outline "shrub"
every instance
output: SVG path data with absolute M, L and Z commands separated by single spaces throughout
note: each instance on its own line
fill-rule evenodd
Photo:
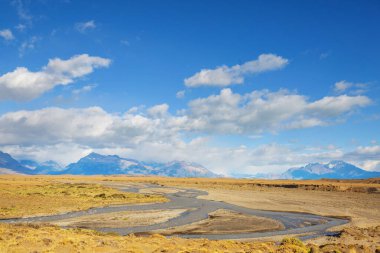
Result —
M 291 237 L 293 238 L 285 238 L 281 241 L 281 245 L 286 245 L 290 244 L 291 245 L 295 245 L 301 247 L 305 247 L 304 243 L 299 239 L 297 238 Z

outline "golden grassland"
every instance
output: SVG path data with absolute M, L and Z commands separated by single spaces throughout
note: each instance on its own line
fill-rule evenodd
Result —
M 74 176 L 70 175 L 48 176 L 27 176 L 5 175 L 0 175 L 0 179 L 10 179 L 29 180 L 31 181 L 36 180 L 60 182 L 87 182 L 100 183 L 112 182 L 135 183 L 149 183 L 153 184 L 178 186 L 187 187 L 185 186 L 208 189 L 212 188 L 219 189 L 250 189 L 255 190 L 265 188 L 276 188 L 297 189 L 326 191 L 332 191 L 351 192 L 374 193 L 380 191 L 380 178 L 367 179 L 363 180 L 334 180 L 330 179 L 314 180 L 277 180 L 255 179 L 212 178 L 178 178 L 147 176 L 128 176 L 124 175 L 102 176 Z
M 380 179 L 362 180 L 293 180 L 213 179 L 182 179 L 159 177 L 95 176 L 17 176 L 5 175 L 0 177 L 0 218 L 4 218 L 58 213 L 86 209 L 97 206 L 167 201 L 164 197 L 153 193 L 160 193 L 159 189 L 148 191 L 144 194 L 128 193 L 119 191 L 113 187 L 143 183 L 178 187 L 204 189 L 210 193 L 205 198 L 227 202 L 256 209 L 307 212 L 325 215 L 350 217 L 352 221 L 349 226 L 337 228 L 341 233 L 340 237 L 328 238 L 324 237 L 308 241 L 307 246 L 295 238 L 285 239 L 279 244 L 269 241 L 273 239 L 264 239 L 270 242 L 217 240 L 168 238 L 159 235 L 139 236 L 121 236 L 113 234 L 102 234 L 91 230 L 75 229 L 64 229 L 48 224 L 0 224 L 0 252 L 189 252 L 280 252 L 284 253 L 321 252 L 349 253 L 362 252 L 380 252 Z
M 123 204 L 136 203 L 146 203 L 167 201 L 160 195 L 130 193 L 122 192 L 118 190 L 98 184 L 72 183 L 62 183 L 55 180 L 51 177 L 36 177 L 14 176 L 0 176 L 0 219 L 8 218 L 60 213 L 72 211 L 85 210 L 94 207 Z
M 302 190 L 325 191 L 353 192 L 370 193 L 380 192 L 380 178 L 376 179 L 358 180 L 331 180 L 327 179 L 323 180 L 274 180 L 252 179 L 213 178 L 173 178 L 151 177 L 138 177 L 130 179 L 139 182 L 148 182 L 158 184 L 177 186 L 202 188 L 207 189 L 218 189 L 241 190 L 257 190 L 265 188 L 304 189 Z M 112 180 L 123 180 L 123 177 L 117 177 Z
M 268 188 L 300 189 L 314 191 L 330 191 L 349 192 L 372 193 L 380 192 L 380 178 L 360 180 L 334 180 L 330 179 L 314 180 L 277 180 L 255 179 L 212 178 L 177 178 L 148 176 L 127 176 L 123 175 L 105 176 L 79 176 L 63 175 L 61 176 L 44 176 L 44 178 L 54 180 L 66 180 L 84 182 L 82 181 L 103 182 L 116 182 L 139 183 L 148 183 L 160 185 L 172 186 L 191 187 L 207 189 L 256 190 Z M 38 178 L 42 176 L 34 176 Z
M 163 252 L 170 253 L 178 252 L 187 253 L 192 253 L 211 252 L 215 253 L 242 252 L 240 253 L 249 252 L 300 253 L 318 252 L 322 253 L 333 252 L 337 253 L 344 252 L 350 253 L 361 252 L 369 253 L 375 252 L 376 248 L 364 246 L 329 244 L 319 246 L 311 244 L 306 245 L 299 240 L 294 238 L 284 238 L 280 244 L 276 244 L 272 242 L 242 242 L 227 240 L 223 240 L 213 241 L 205 239 L 195 239 L 169 238 L 159 235 L 153 235 L 145 237 L 127 236 L 121 236 L 113 234 L 104 234 L 90 230 L 78 229 L 62 229 L 58 227 L 50 225 L 22 224 L 8 225 L 10 224 L 0 224 L 0 252 L 90 252 L 111 252 L 138 253 Z

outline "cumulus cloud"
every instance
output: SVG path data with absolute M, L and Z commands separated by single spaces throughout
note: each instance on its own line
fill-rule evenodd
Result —
M 289 129 L 306 128 L 327 125 L 333 123 L 338 117 L 343 116 L 357 108 L 368 106 L 372 102 L 367 96 L 350 96 L 344 95 L 332 97 L 327 97 L 314 101 L 309 101 L 307 97 L 284 90 L 273 92 L 267 90 L 257 91 L 241 95 L 227 88 L 221 90 L 220 94 L 194 100 L 189 103 L 189 108 L 186 114 L 188 118 L 188 127 L 194 130 L 223 133 L 236 134 L 255 134 L 270 131 L 274 132 Z
M 299 144 L 283 145 L 274 143 L 252 147 L 240 146 L 224 147 L 212 145 L 212 137 L 219 134 L 252 136 L 259 133 L 327 125 L 335 122 L 336 118 L 349 114 L 357 108 L 370 104 L 371 100 L 364 96 L 346 96 L 326 97 L 313 101 L 302 95 L 283 90 L 272 92 L 267 90 L 255 91 L 245 94 L 238 94 L 229 89 L 222 89 L 219 94 L 190 101 L 188 108 L 176 114 L 169 113 L 169 104 L 159 104 L 146 109 L 134 107 L 124 113 L 110 113 L 99 107 L 77 108 L 66 109 L 54 107 L 35 110 L 25 110 L 6 113 L 0 116 L 0 150 L 43 160 L 48 157 L 64 163 L 72 162 L 93 151 L 106 154 L 116 154 L 137 159 L 165 161 L 177 159 L 198 162 L 219 173 L 229 173 L 235 171 L 250 173 L 256 173 L 264 170 L 268 172 L 279 172 L 291 167 L 303 165 L 310 162 L 325 162 L 330 160 L 343 159 L 368 169 L 379 169 L 380 147 L 376 144 L 361 147 L 347 152 L 331 145 L 324 148 L 291 147 Z M 54 69 L 64 69 L 66 73 L 72 70 L 59 60 L 50 66 Z M 79 76 L 88 71 L 75 69 L 80 72 L 71 73 L 70 76 Z
M 221 87 L 228 86 L 232 84 L 242 84 L 246 75 L 254 74 L 280 69 L 288 64 L 288 60 L 280 56 L 272 54 L 261 54 L 257 60 L 250 61 L 245 63 L 241 65 L 235 65 L 231 67 L 226 66 L 226 65 L 218 67 L 214 69 L 203 69 L 199 72 L 188 78 L 184 80 L 185 85 L 189 87 L 208 86 L 216 86 Z
M 91 21 L 76 23 L 75 25 L 75 29 L 82 33 L 84 33 L 89 30 L 95 29 L 96 27 L 95 21 L 93 20 L 89 20 Z
M 178 133 L 179 128 L 182 123 L 180 118 L 166 117 L 161 117 L 167 110 L 169 106 L 162 104 L 148 109 L 150 116 L 140 114 L 133 112 L 128 112 L 124 114 L 114 114 L 108 113 L 99 107 L 92 107 L 80 109 L 65 109 L 54 107 L 31 111 L 19 111 L 7 113 L 0 117 L 0 133 L 2 137 L 0 141 L 0 145 L 38 145 L 66 143 L 74 143 L 82 145 L 97 146 L 104 146 L 123 145 L 125 146 L 136 145 L 143 141 L 147 140 L 151 141 L 158 140 L 169 140 Z
M 189 108 L 175 115 L 168 111 L 169 105 L 161 104 L 148 108 L 144 111 L 132 108 L 123 114 L 111 114 L 98 107 L 93 107 L 78 109 L 47 108 L 38 110 L 9 112 L 0 116 L 0 145 L 35 144 L 55 144 L 63 142 L 72 142 L 84 145 L 92 144 L 97 145 L 122 145 L 126 146 L 139 143 L 146 140 L 166 141 L 179 136 L 182 132 L 193 133 L 231 134 L 254 135 L 258 133 L 280 131 L 297 128 L 305 128 L 329 124 L 338 117 L 355 109 L 370 104 L 369 98 L 361 96 L 353 97 L 343 96 L 323 98 L 310 103 L 305 96 L 290 93 L 284 89 L 277 92 L 257 91 L 241 95 L 233 92 L 229 89 L 223 89 L 220 94 L 194 100 L 189 103 Z M 71 71 L 62 65 L 61 60 L 56 60 L 49 66 L 55 69 L 65 69 L 65 73 Z M 69 76 L 79 76 L 91 70 L 76 70 Z
M 161 105 L 156 105 L 148 109 L 148 113 L 150 116 L 157 117 L 161 117 L 165 116 L 168 112 L 169 106 L 166 104 L 159 104 Z
M 62 60 L 58 58 L 50 59 L 47 65 L 43 67 L 40 71 L 33 72 L 24 67 L 19 67 L 12 71 L 0 76 L 0 100 L 9 100 L 24 101 L 31 100 L 39 96 L 58 85 L 66 85 L 75 81 L 75 79 L 91 73 L 97 68 L 109 66 L 111 60 L 104 58 L 90 56 L 86 54 L 74 56 L 67 60 Z
M 4 40 L 8 41 L 16 39 L 15 38 L 11 30 L 9 29 L 3 29 L 5 30 L 0 30 L 0 38 L 1 36 Z

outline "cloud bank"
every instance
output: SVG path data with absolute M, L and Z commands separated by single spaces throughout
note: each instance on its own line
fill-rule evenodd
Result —
M 276 92 L 271 92 L 267 90 L 255 91 L 241 95 L 227 88 L 220 91 L 220 94 L 194 100 L 189 103 L 189 108 L 186 113 L 188 120 L 189 129 L 214 133 L 233 134 L 244 134 L 248 135 L 266 132 L 274 132 L 291 129 L 296 129 L 327 125 L 332 124 L 342 117 L 358 108 L 367 106 L 372 102 L 367 96 L 351 96 L 343 95 L 331 97 L 327 97 L 314 101 L 309 101 L 306 96 L 301 95 L 284 90 L 280 90 Z
M 126 146 L 140 143 L 146 141 L 167 141 L 179 136 L 182 132 L 208 134 L 230 134 L 253 135 L 259 133 L 276 132 L 285 130 L 323 126 L 336 123 L 339 119 L 361 107 L 367 106 L 372 102 L 367 96 L 350 96 L 344 95 L 333 97 L 327 97 L 314 101 L 308 101 L 307 97 L 284 90 L 273 92 L 267 90 L 255 91 L 242 95 L 235 93 L 230 89 L 223 89 L 219 94 L 190 101 L 188 108 L 174 115 L 169 112 L 169 104 L 156 105 L 143 111 L 130 110 L 123 114 L 111 114 L 99 107 L 65 109 L 54 107 L 30 111 L 26 110 L 6 113 L 0 116 L 0 145 L 58 144 L 64 142 L 72 142 L 84 145 L 115 145 Z M 50 67 L 71 71 L 67 64 L 59 60 L 51 62 Z M 91 70 L 77 68 L 70 76 L 79 76 Z
M 236 135 L 249 136 L 259 133 L 278 132 L 293 129 L 314 127 L 340 123 L 359 108 L 370 105 L 372 101 L 366 96 L 354 96 L 342 95 L 323 98 L 311 101 L 306 96 L 284 90 L 275 91 L 259 90 L 244 94 L 238 94 L 229 89 L 222 89 L 219 94 L 192 100 L 184 110 L 172 115 L 168 104 L 161 104 L 145 109 L 133 108 L 123 113 L 110 113 L 100 107 L 74 108 L 65 109 L 56 107 L 33 110 L 25 110 L 6 113 L 0 116 L 0 148 L 13 154 L 25 154 L 42 159 L 50 155 L 50 159 L 56 159 L 63 163 L 69 163 L 92 151 L 108 154 L 117 154 L 139 159 L 165 161 L 175 159 L 182 159 L 201 163 L 219 173 L 227 173 L 235 171 L 255 173 L 263 170 L 275 172 L 313 161 L 326 161 L 334 159 L 344 159 L 368 169 L 379 169 L 379 154 L 380 150 L 378 146 L 361 147 L 349 152 L 334 147 L 310 151 L 306 149 L 302 151 L 274 143 L 249 148 L 245 146 L 227 147 L 213 146 L 211 136 L 224 135 Z M 54 68 L 72 70 L 59 60 L 48 65 Z M 76 68 L 76 72 L 69 76 L 79 76 L 89 71 Z

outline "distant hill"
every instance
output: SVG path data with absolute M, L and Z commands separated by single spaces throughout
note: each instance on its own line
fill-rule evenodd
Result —
M 321 178 L 330 179 L 362 179 L 380 177 L 380 172 L 367 171 L 357 167 L 349 163 L 342 161 L 332 161 L 326 164 L 316 163 L 310 163 L 303 167 L 289 169 L 285 172 L 281 174 L 276 175 L 270 174 L 262 174 L 252 175 L 251 177 L 261 178 L 280 179 L 323 179 Z
M 18 161 L 13 158 L 7 153 L 0 152 L 0 174 L 46 174 L 57 175 L 62 174 L 85 175 L 111 175 L 115 174 L 136 175 L 151 175 L 175 177 L 218 177 L 219 175 L 215 174 L 199 164 L 183 161 L 174 161 L 166 163 L 150 162 L 144 162 L 132 159 L 123 158 L 116 155 L 103 155 L 95 153 L 92 153 L 82 158 L 75 163 L 70 164 L 65 168 L 62 167 L 57 163 L 53 161 L 49 161 L 41 163 L 31 160 L 24 160 Z

